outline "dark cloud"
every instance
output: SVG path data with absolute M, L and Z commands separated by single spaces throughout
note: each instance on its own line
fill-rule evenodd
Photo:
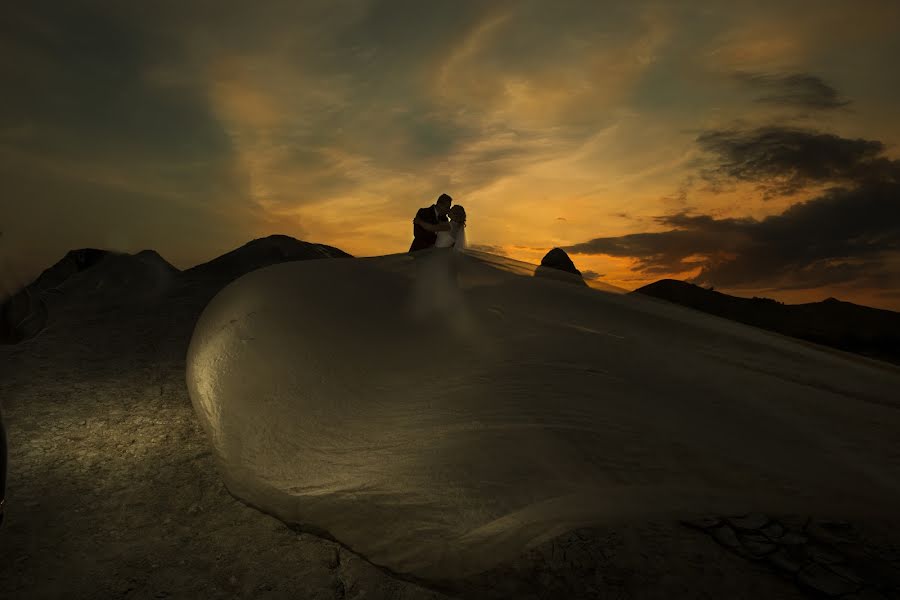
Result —
M 153 197 L 153 188 L 166 189 L 169 196 L 192 196 L 201 199 L 223 192 L 237 199 L 245 182 L 237 171 L 232 143 L 220 120 L 212 112 L 205 83 L 186 77 L 165 81 L 153 75 L 181 64 L 184 58 L 179 40 L 166 33 L 166 29 L 149 27 L 133 15 L 123 14 L 97 2 L 49 3 L 36 2 L 18 5 L 0 20 L 0 77 L 5 91 L 0 96 L 0 150 L 8 149 L 21 157 L 33 156 L 59 170 L 79 171 L 83 178 L 94 182 L 132 180 L 140 183 L 144 195 Z M 40 196 L 41 188 L 31 190 L 31 196 Z M 167 203 L 161 196 L 155 202 Z
M 90 156 L 105 160 L 126 156 L 149 160 L 167 157 L 171 162 L 201 160 L 222 156 L 231 150 L 227 136 L 211 112 L 204 84 L 188 79 L 161 85 L 147 74 L 181 61 L 180 42 L 156 29 L 91 3 L 29 3 L 5 12 L 0 31 L 4 51 L 0 63 L 0 78 L 5 88 L 0 100 L 0 128 L 19 124 L 27 126 L 28 134 L 17 140 L 17 148 L 61 155 Z
M 565 248 L 566 252 L 596 254 L 637 258 L 637 269 L 648 275 L 660 275 L 700 269 L 695 281 L 720 286 L 755 285 L 776 285 L 784 289 L 792 287 L 807 288 L 858 281 L 877 287 L 894 287 L 900 272 L 885 273 L 889 262 L 886 258 L 900 253 L 900 186 L 896 183 L 865 184 L 855 189 L 834 189 L 815 199 L 794 205 L 783 213 L 760 220 L 748 219 L 716 219 L 709 216 L 681 214 L 660 218 L 661 222 L 674 228 L 663 232 L 634 234 L 618 237 L 600 238 Z
M 850 283 L 884 289 L 896 287 L 900 272 L 900 163 L 879 155 L 883 148 L 881 142 L 845 139 L 829 134 L 769 127 L 750 132 L 714 132 L 705 134 L 697 141 L 723 158 L 717 173 L 731 178 L 765 182 L 778 177 L 786 177 L 795 184 L 839 182 L 843 183 L 808 201 L 795 204 L 783 213 L 762 219 L 717 219 L 711 216 L 682 213 L 656 218 L 668 231 L 595 239 L 563 249 L 569 252 L 637 258 L 637 269 L 647 275 L 662 275 L 700 269 L 695 282 L 720 286 L 773 285 L 781 289 L 807 288 Z
M 758 102 L 784 105 L 815 110 L 824 110 L 835 109 L 847 106 L 849 102 L 841 97 L 838 91 L 819 77 L 805 73 L 781 74 L 753 73 L 742 73 L 737 74 L 738 80 L 761 94 L 756 98 Z
M 604 275 L 591 270 L 580 271 L 584 280 L 593 280 L 598 279 Z
M 709 219 L 713 222 L 711 227 L 697 227 L 689 229 L 678 229 L 657 233 L 637 233 L 618 237 L 598 238 L 579 244 L 563 248 L 565 251 L 578 254 L 603 254 L 620 257 L 630 257 L 638 259 L 637 269 L 649 275 L 658 275 L 689 270 L 697 266 L 692 260 L 699 255 L 710 260 L 715 256 L 728 250 L 736 250 L 736 244 L 740 236 L 729 230 L 734 230 L 736 224 Z
M 900 171 L 896 162 L 881 156 L 884 146 L 880 141 L 844 138 L 831 134 L 796 128 L 771 126 L 750 130 L 717 130 L 703 133 L 696 140 L 700 147 L 715 156 L 715 165 L 702 171 L 703 178 L 716 185 L 735 180 L 757 183 L 768 195 L 792 193 L 812 184 L 896 180 Z
M 4 10 L 0 26 L 0 173 L 4 182 L 0 213 L 12 215 L 11 243 L 21 248 L 38 248 L 21 254 L 17 261 L 33 272 L 45 267 L 71 248 L 90 245 L 125 250 L 152 246 L 177 263 L 230 247 L 258 222 L 258 216 L 248 199 L 246 175 L 240 170 L 230 137 L 212 109 L 205 81 L 187 76 L 184 41 L 154 20 L 155 13 L 136 15 L 115 3 L 73 1 L 21 3 Z

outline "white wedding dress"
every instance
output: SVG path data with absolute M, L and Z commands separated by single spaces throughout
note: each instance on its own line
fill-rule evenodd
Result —
M 458 251 L 464 250 L 466 246 L 465 227 L 456 222 L 452 221 L 450 223 L 451 229 L 448 231 L 439 231 L 436 238 L 435 247 L 440 248 L 452 248 Z
M 450 230 L 437 232 L 433 252 L 424 252 L 416 256 L 415 284 L 413 288 L 412 306 L 414 314 L 421 318 L 433 318 L 437 315 L 447 317 L 458 312 L 462 302 L 457 273 L 459 260 L 466 246 L 465 227 L 458 222 L 450 221 Z

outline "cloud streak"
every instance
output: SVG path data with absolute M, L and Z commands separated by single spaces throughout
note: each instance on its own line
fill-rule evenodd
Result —
M 845 107 L 851 103 L 847 100 L 842 98 L 837 90 L 819 77 L 808 73 L 798 73 L 784 74 L 739 72 L 736 76 L 738 80 L 749 88 L 758 93 L 757 102 L 814 110 L 831 110 Z

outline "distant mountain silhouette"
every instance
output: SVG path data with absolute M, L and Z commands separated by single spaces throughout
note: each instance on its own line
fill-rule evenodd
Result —
M 152 250 L 144 250 L 133 255 L 124 253 L 108 252 L 88 268 L 76 272 L 55 286 L 54 291 L 65 296 L 80 295 L 84 296 L 91 295 L 98 300 L 102 297 L 115 303 L 127 298 L 148 299 L 159 296 L 167 291 L 180 271 L 162 258 L 159 254 Z
M 89 298 L 95 306 L 105 306 L 130 302 L 136 299 L 149 300 L 158 297 L 168 289 L 178 270 L 153 251 L 145 250 L 134 255 L 92 248 L 71 250 L 59 261 L 44 271 L 31 283 L 0 304 L 0 343 L 16 343 L 37 335 L 47 324 L 50 311 L 58 309 L 73 297 Z
M 71 250 L 59 261 L 42 272 L 34 281 L 0 303 L 0 343 L 18 343 L 36 335 L 45 328 L 51 315 L 72 305 L 90 304 L 95 307 L 112 308 L 116 306 L 151 304 L 185 282 L 193 282 L 202 286 L 210 297 L 230 281 L 259 268 L 287 261 L 352 256 L 336 248 L 300 241 L 284 235 L 273 235 L 252 241 L 209 262 L 181 271 L 169 263 L 153 250 L 146 250 L 133 254 L 90 248 Z
M 69 251 L 63 258 L 40 274 L 35 281 L 27 286 L 32 292 L 40 292 L 55 288 L 75 274 L 90 268 L 112 253 L 106 250 L 91 248 L 84 248 Z
M 744 298 L 732 296 L 679 280 L 664 279 L 631 292 L 655 297 L 708 313 L 790 336 L 846 351 L 900 364 L 900 313 L 863 306 L 830 298 L 821 302 L 791 305 L 786 305 L 767 298 Z
M 207 262 L 185 270 L 184 274 L 195 277 L 232 280 L 259 268 L 288 261 L 327 258 L 353 258 L 350 254 L 330 246 L 302 241 L 283 235 L 273 235 L 254 240 L 236 249 Z

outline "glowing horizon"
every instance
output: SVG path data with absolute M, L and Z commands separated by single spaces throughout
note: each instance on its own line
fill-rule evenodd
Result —
M 900 50 L 891 24 L 900 21 L 900 4 L 884 1 L 822 3 L 814 9 L 791 3 L 744 2 L 679 8 L 660 3 L 554 5 L 514 1 L 435 3 L 431 5 L 370 0 L 232 6 L 210 13 L 206 2 L 148 8 L 75 3 L 50 11 L 18 4 L 1 27 L 0 79 L 9 93 L 0 103 L 0 165 L 3 175 L 0 293 L 25 284 L 71 249 L 92 246 L 134 252 L 151 247 L 180 269 L 202 263 L 258 237 L 280 233 L 365 257 L 406 251 L 414 213 L 445 191 L 468 210 L 470 243 L 535 264 L 551 247 L 562 247 L 588 276 L 628 290 L 667 277 L 702 281 L 735 295 L 763 295 L 793 304 L 832 297 L 900 311 L 900 160 L 900 128 L 894 107 L 900 84 L 888 49 Z

